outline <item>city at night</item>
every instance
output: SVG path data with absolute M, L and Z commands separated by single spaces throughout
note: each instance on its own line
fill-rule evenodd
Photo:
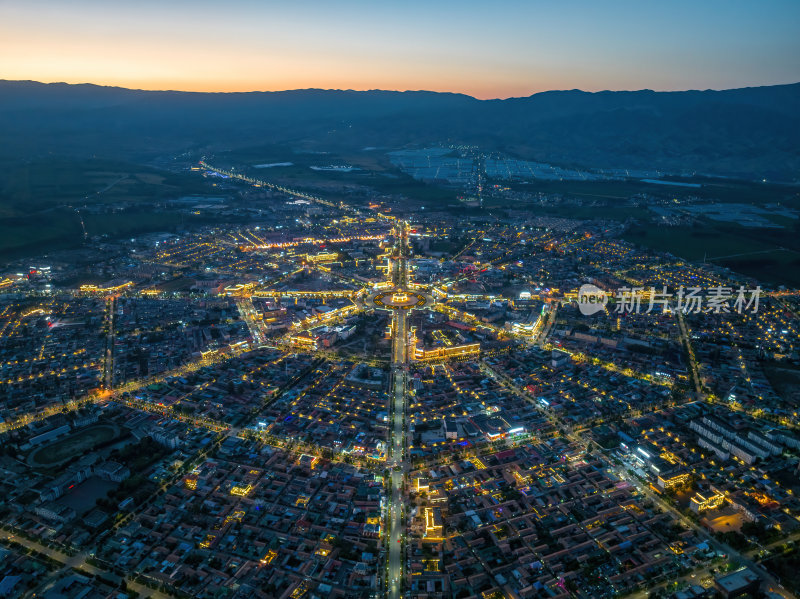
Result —
M 33 0 L 0 4 L 0 599 L 161 599 L 793 599 L 800 594 L 800 5 L 789 0 L 650 3 L 638 2 L 324 2 Z

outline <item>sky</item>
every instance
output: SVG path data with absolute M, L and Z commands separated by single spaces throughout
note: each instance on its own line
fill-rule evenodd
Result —
M 378 0 L 367 1 L 265 0 L 0 0 L 0 79 L 99 84 L 134 88 L 203 91 L 265 91 L 312 88 L 337 89 L 421 89 L 464 93 L 481 98 L 505 98 L 554 89 L 654 89 L 658 90 L 717 89 L 800 82 L 800 0 L 528 0 L 524 1 Z

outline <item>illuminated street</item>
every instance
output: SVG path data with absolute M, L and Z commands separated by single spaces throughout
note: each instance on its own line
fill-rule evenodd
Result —
M 7 294 L 0 305 L 1 432 L 7 447 L 1 461 L 8 507 L 2 519 L 22 545 L 4 544 L 11 556 L 35 548 L 44 573 L 29 585 L 30 597 L 85 583 L 109 593 L 123 585 L 149 596 L 209 596 L 239 587 L 256 596 L 428 597 L 525 595 L 535 589 L 550 596 L 639 597 L 754 586 L 790 599 L 785 569 L 794 557 L 800 528 L 797 479 L 798 424 L 793 401 L 800 295 L 791 290 L 762 289 L 733 272 L 641 249 L 625 240 L 623 225 L 537 214 L 464 221 L 446 211 L 403 210 L 405 198 L 336 197 L 270 181 L 265 173 L 210 158 L 189 165 L 188 175 L 237 201 L 186 198 L 187 214 L 224 205 L 236 213 L 240 198 L 269 210 L 252 221 L 159 235 L 120 244 L 107 261 L 73 268 L 39 263 L 21 276 L 9 271 L 0 280 Z M 479 184 L 484 198 L 532 201 L 513 189 L 487 187 L 485 173 L 469 170 L 467 185 Z M 587 315 L 578 282 L 591 281 L 609 300 Z M 451 150 L 484 170 L 500 167 L 470 147 Z
M 402 595 L 404 580 L 403 553 L 405 535 L 404 498 L 405 477 L 408 470 L 408 464 L 405 458 L 405 416 L 407 409 L 407 383 L 409 356 L 407 325 L 408 311 L 404 309 L 394 309 L 392 316 L 392 366 L 393 394 L 392 407 L 393 415 L 389 457 L 388 462 L 391 467 L 391 495 L 389 503 L 390 530 L 388 568 L 389 590 L 388 596 L 392 599 L 396 599 Z M 397 266 L 394 272 L 395 292 L 405 292 L 408 279 L 408 265 L 407 261 L 408 249 L 405 225 L 401 225 L 402 229 L 396 246 L 400 259 L 394 262 Z

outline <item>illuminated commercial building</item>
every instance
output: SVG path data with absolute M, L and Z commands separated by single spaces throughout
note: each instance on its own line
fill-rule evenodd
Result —
M 441 541 L 443 538 L 443 526 L 441 513 L 438 508 L 434 508 L 426 507 L 424 511 L 425 525 L 425 530 L 423 540 L 428 541 Z
M 707 493 L 709 492 L 697 492 L 690 500 L 690 507 L 693 511 L 698 513 L 710 509 L 715 509 L 723 505 L 725 501 L 725 496 L 717 492 Z
M 338 260 L 338 253 L 334 252 L 321 252 L 315 255 L 309 254 L 305 254 L 305 260 L 312 264 L 321 264 L 333 262 Z
M 244 486 L 232 486 L 230 493 L 231 495 L 242 496 L 242 497 L 246 496 L 250 493 L 252 489 L 252 485 L 248 485 Z
M 420 361 L 426 361 L 444 359 L 471 357 L 477 356 L 480 352 L 480 343 L 474 343 L 472 344 L 460 345 L 448 347 L 435 348 L 427 350 L 418 346 L 415 348 L 414 359 Z
M 87 293 L 116 293 L 134 285 L 133 281 L 125 280 L 115 280 L 99 285 L 88 284 L 80 286 L 80 291 Z
M 678 487 L 687 483 L 690 478 L 690 474 L 685 472 L 680 472 L 678 473 L 659 475 L 657 478 L 657 484 L 662 489 L 669 490 Z

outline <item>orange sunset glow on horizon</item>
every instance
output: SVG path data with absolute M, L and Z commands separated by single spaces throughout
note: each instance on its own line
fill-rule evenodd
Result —
M 729 15 L 712 10 L 713 1 L 700 7 L 688 2 L 676 3 L 668 15 L 650 15 L 654 8 L 633 2 L 629 9 L 635 20 L 610 13 L 598 3 L 582 2 L 557 10 L 548 4 L 512 2 L 491 6 L 468 2 L 421 3 L 376 5 L 362 2 L 280 4 L 240 1 L 223 6 L 204 1 L 157 3 L 147 0 L 134 4 L 81 0 L 70 3 L 38 1 L 0 6 L 0 78 L 208 92 L 269 91 L 306 88 L 456 91 L 484 99 L 523 96 L 550 89 L 659 89 L 720 88 L 789 82 L 797 78 L 796 66 L 790 58 L 798 50 L 786 14 L 787 2 Z M 743 41 L 748 30 L 769 25 L 771 32 L 755 45 Z M 675 35 L 683 40 L 676 51 Z

